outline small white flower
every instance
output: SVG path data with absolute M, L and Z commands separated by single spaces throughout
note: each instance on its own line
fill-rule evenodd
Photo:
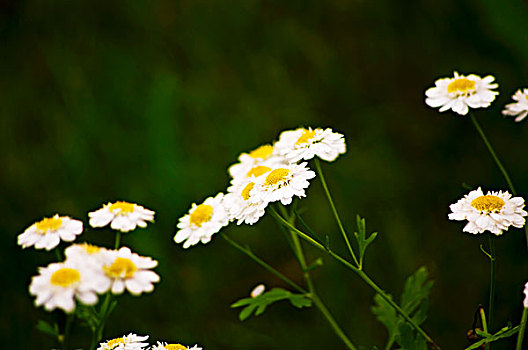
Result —
M 100 247 L 87 243 L 83 243 L 79 244 L 73 244 L 66 248 L 65 251 L 66 261 L 75 261 L 88 267 L 95 270 L 100 270 L 105 261 L 107 250 L 106 248 Z
M 122 247 L 117 251 L 113 250 L 109 250 L 105 253 L 106 257 L 101 270 L 105 283 L 106 290 L 111 289 L 112 293 L 116 294 L 120 294 L 124 292 L 125 288 L 133 295 L 139 295 L 144 292 L 152 292 L 154 288 L 153 283 L 159 282 L 160 278 L 156 273 L 150 270 L 157 266 L 157 261 L 147 257 L 142 257 L 137 254 L 132 252 L 128 247 Z
M 25 248 L 29 247 L 34 245 L 36 249 L 40 249 L 44 248 L 49 251 L 57 246 L 61 240 L 69 242 L 74 241 L 77 235 L 81 234 L 83 230 L 83 225 L 82 221 L 76 220 L 66 216 L 60 216 L 57 214 L 50 218 L 45 218 L 42 220 L 33 224 L 18 236 L 18 244 Z
M 515 122 L 519 122 L 523 120 L 528 114 L 528 89 L 524 88 L 523 91 L 519 90 L 512 96 L 513 101 L 514 100 L 518 102 L 507 104 L 502 112 L 503 115 L 512 116 L 516 116 Z
M 316 156 L 326 161 L 333 161 L 341 154 L 346 152 L 345 138 L 342 134 L 334 132 L 329 128 L 323 130 L 322 128 L 310 129 L 301 128 L 296 130 L 285 131 L 281 133 L 279 140 L 275 145 L 275 149 L 278 154 L 285 157 L 290 162 L 296 162 L 302 160 L 308 160 Z
M 466 115 L 470 108 L 481 108 L 488 107 L 498 94 L 498 92 L 490 90 L 498 87 L 498 84 L 492 84 L 495 78 L 491 75 L 481 78 L 475 74 L 471 74 L 467 76 L 459 75 L 455 70 L 453 78 L 444 78 L 438 79 L 435 83 L 435 87 L 429 88 L 425 93 L 427 97 L 425 101 L 427 105 L 434 108 L 441 107 L 438 111 L 443 112 L 451 109 L 455 112 L 461 115 Z
M 88 269 L 82 267 L 74 262 L 67 261 L 63 263 L 53 263 L 45 267 L 39 268 L 39 275 L 33 277 L 29 288 L 30 294 L 36 296 L 35 305 L 39 306 L 43 305 L 46 310 L 50 311 L 56 308 L 60 308 L 69 313 L 75 309 L 75 304 L 74 297 L 80 300 L 83 304 L 90 305 L 96 304 L 98 299 L 95 291 L 102 282 L 100 278 Z
M 183 248 L 188 248 L 196 244 L 200 241 L 205 244 L 209 242 L 214 234 L 220 231 L 220 229 L 229 223 L 228 213 L 224 207 L 223 201 L 224 193 L 220 193 L 213 197 L 209 197 L 200 205 L 193 204 L 188 214 L 179 219 L 177 226 L 179 229 L 174 238 L 175 243 L 180 243 L 184 241 Z
M 116 201 L 118 202 L 105 204 L 101 209 L 89 213 L 90 218 L 89 223 L 92 227 L 104 227 L 110 223 L 111 229 L 127 232 L 133 230 L 138 226 L 144 229 L 147 225 L 147 221 L 153 222 L 154 218 L 154 211 L 145 208 L 137 204 L 121 201 Z
M 229 217 L 229 221 L 237 220 L 237 225 L 239 225 L 243 222 L 251 225 L 257 222 L 265 213 L 265 209 L 268 203 L 258 199 L 258 198 L 254 200 L 249 197 L 251 197 L 250 192 L 255 187 L 255 182 L 248 182 L 236 186 L 232 186 L 228 189 L 230 192 L 224 196 L 224 205 Z
M 250 192 L 250 200 L 256 203 L 268 203 L 277 201 L 281 201 L 283 205 L 291 204 L 293 196 L 301 197 L 305 197 L 305 190 L 309 185 L 309 180 L 316 176 L 314 172 L 307 167 L 307 162 L 299 164 L 292 164 L 274 169 L 265 176 L 261 177 Z
M 254 176 L 259 176 L 254 174 L 261 172 L 261 169 L 255 169 L 255 167 L 262 166 L 269 167 L 273 167 L 284 162 L 283 158 L 276 155 L 274 151 L 274 146 L 270 145 L 263 145 L 248 153 L 243 153 L 238 157 L 239 162 L 232 165 L 227 169 L 232 178 L 236 179 Z
M 253 298 L 255 298 L 260 295 L 264 292 L 266 288 L 264 284 L 259 284 L 251 291 L 250 296 Z
M 139 336 L 135 334 L 131 333 L 130 334 L 119 338 L 117 338 L 101 343 L 97 350 L 143 350 L 149 343 L 143 343 L 149 336 Z
M 151 350 L 202 350 L 202 348 L 195 344 L 192 348 L 190 347 L 185 346 L 181 344 L 169 344 L 165 342 L 159 342 L 158 340 L 157 345 L 152 346 Z
M 528 281 L 525 285 L 524 292 L 525 296 L 524 303 L 523 301 L 524 308 L 528 308 Z
M 485 196 L 480 188 L 472 191 L 454 204 L 450 205 L 451 212 L 449 215 L 449 220 L 469 220 L 463 231 L 475 234 L 482 233 L 486 230 L 497 235 L 501 235 L 503 230 L 508 230 L 509 225 L 519 228 L 524 227 L 527 212 L 523 210 L 524 206 L 524 199 L 520 197 L 513 197 L 507 192 L 488 192 Z

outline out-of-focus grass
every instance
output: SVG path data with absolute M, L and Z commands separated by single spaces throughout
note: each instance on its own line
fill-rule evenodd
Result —
M 161 339 L 203 344 L 206 349 L 342 348 L 341 344 L 315 310 L 295 310 L 277 303 L 262 316 L 240 323 L 229 305 L 262 281 L 272 287 L 281 283 L 219 239 L 186 251 L 171 242 L 177 220 L 192 204 L 225 189 L 228 183 L 227 166 L 236 161 L 238 154 L 275 139 L 280 131 L 301 125 L 330 126 L 347 136 L 348 153 L 333 164 L 323 166 L 346 227 L 352 232 L 356 212 L 367 218 L 368 227 L 381 233 L 366 259 L 366 270 L 388 290 L 400 295 L 404 278 L 425 263 L 435 280 L 426 330 L 445 348 L 463 348 L 476 306 L 487 301 L 488 260 L 477 249 L 482 239 L 461 234 L 462 224 L 447 221 L 448 205 L 463 195 L 462 182 L 488 189 L 506 189 L 505 184 L 467 118 L 438 113 L 424 106 L 423 91 L 439 77 L 449 75 L 455 70 L 496 75 L 502 93 L 489 111 L 476 112 L 522 195 L 527 192 L 527 164 L 523 159 L 527 128 L 499 117 L 500 108 L 517 88 L 528 85 L 528 73 L 524 64 L 528 47 L 522 40 L 527 10 L 520 1 L 508 3 L 490 0 L 438 2 L 278 1 L 212 1 L 88 2 L 48 1 L 3 2 L 0 17 L 1 168 L 1 265 L 5 267 L 0 336 L 6 348 L 49 348 L 54 344 L 33 329 L 38 318 L 52 319 L 56 316 L 35 308 L 26 288 L 38 267 L 54 260 L 52 253 L 17 248 L 15 237 L 36 219 L 59 212 L 81 219 L 106 201 L 118 199 L 132 200 L 157 211 L 156 224 L 122 238 L 138 253 L 158 258 L 161 282 L 151 296 L 123 297 L 106 330 L 109 337 L 132 331 Z M 370 312 L 373 293 L 352 274 L 325 257 L 325 266 L 314 273 L 320 293 L 355 344 L 382 345 L 386 333 Z M 526 279 L 526 250 L 522 231 L 506 233 L 498 243 L 497 324 L 519 320 L 522 284 Z M 301 284 L 301 275 L 275 223 L 267 217 L 253 227 L 233 225 L 224 231 L 246 244 Z M 341 243 L 319 184 L 316 180 L 301 203 L 315 229 L 333 236 L 333 246 Z M 105 231 L 88 231 L 82 238 L 103 243 L 112 241 Z M 76 328 L 73 345 L 82 346 L 83 330 Z M 320 254 L 308 248 L 310 258 Z

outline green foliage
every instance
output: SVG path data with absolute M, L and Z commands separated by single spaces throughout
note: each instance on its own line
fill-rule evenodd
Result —
M 362 267 L 364 254 L 366 249 L 374 240 L 377 236 L 377 231 L 366 237 L 366 226 L 365 219 L 357 215 L 356 218 L 356 222 L 358 231 L 353 233 L 357 241 L 359 250 L 359 259 L 360 265 Z
M 75 315 L 82 323 L 84 325 L 92 330 L 92 333 L 96 328 L 99 321 L 99 318 L 93 306 L 89 306 L 85 305 L 79 303 L 75 311 Z
M 380 322 L 384 324 L 388 331 L 389 335 L 386 348 L 389 348 L 395 342 L 400 345 L 402 350 L 423 350 L 427 349 L 425 339 L 414 331 L 401 316 L 397 314 L 395 310 L 381 295 L 377 294 L 374 299 L 376 305 L 372 307 L 372 311 Z M 426 319 L 427 315 L 429 291 L 433 285 L 433 281 L 427 281 L 428 273 L 426 267 L 420 267 L 416 272 L 408 278 L 405 284 L 401 299 L 401 307 L 413 320 L 418 325 L 422 324 Z
M 47 334 L 53 337 L 54 338 L 58 339 L 60 334 L 59 331 L 58 325 L 55 323 L 52 325 L 43 320 L 39 320 L 36 326 L 37 330 L 38 330 L 43 333 Z
M 239 318 L 242 322 L 249 317 L 254 312 L 255 316 L 262 314 L 269 305 L 282 300 L 289 300 L 292 305 L 299 308 L 312 306 L 312 301 L 305 294 L 295 294 L 281 288 L 275 288 L 256 297 L 244 298 L 237 301 L 230 306 L 233 308 L 245 306 L 239 314 Z
M 488 333 L 477 330 L 477 335 L 484 338 L 479 341 L 466 348 L 465 350 L 478 349 L 481 345 L 489 343 L 512 336 L 519 331 L 519 326 L 513 327 L 509 325 L 504 327 L 496 333 L 492 335 Z

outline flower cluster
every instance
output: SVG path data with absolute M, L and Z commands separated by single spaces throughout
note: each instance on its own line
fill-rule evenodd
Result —
M 96 304 L 98 300 L 97 295 L 110 291 L 115 294 L 122 294 L 126 288 L 131 294 L 138 295 L 144 292 L 151 292 L 154 288 L 153 283 L 159 282 L 159 276 L 150 269 L 156 266 L 157 262 L 148 257 L 141 257 L 125 246 L 118 250 L 110 250 L 85 243 L 72 245 L 65 250 L 66 258 L 64 262 L 55 263 L 39 268 L 39 275 L 33 277 L 30 286 L 30 294 L 36 296 L 36 306 L 44 305 L 45 309 L 49 311 L 58 308 L 71 313 L 75 308 L 75 297 L 84 304 L 89 305 Z
M 242 153 L 239 157 L 237 163 L 230 166 L 228 172 L 231 177 L 231 182 L 226 194 L 220 193 L 207 199 L 199 205 L 193 203 L 187 215 L 179 219 L 178 230 L 174 238 L 176 243 L 184 243 L 182 248 L 187 248 L 200 242 L 208 243 L 214 234 L 232 221 L 249 224 L 254 224 L 265 214 L 266 208 L 270 203 L 279 202 L 285 205 L 289 205 L 294 197 L 304 198 L 306 189 L 310 186 L 309 180 L 315 178 L 315 172 L 310 169 L 304 160 L 310 160 L 316 156 L 326 161 L 333 161 L 341 154 L 346 152 L 345 140 L 343 135 L 335 132 L 330 129 L 313 128 L 301 128 L 282 132 L 277 142 L 263 145 L 248 153 Z
M 29 287 L 30 294 L 36 296 L 35 306 L 42 306 L 49 311 L 59 308 L 69 313 L 75 309 L 75 299 L 86 305 L 95 305 L 98 301 L 98 295 L 110 291 L 114 294 L 122 294 L 126 288 L 132 295 L 139 295 L 145 292 L 151 292 L 154 288 L 153 284 L 159 281 L 159 276 L 150 269 L 157 267 L 157 262 L 149 257 L 142 257 L 125 247 L 115 250 L 107 249 L 86 243 L 70 245 L 64 252 L 66 259 L 62 262 L 52 263 L 46 267 L 40 267 L 38 275 L 33 277 Z M 83 232 L 83 222 L 58 214 L 52 217 L 46 218 L 33 224 L 18 236 L 18 243 L 24 248 L 33 246 L 37 249 L 43 249 L 50 250 L 58 246 L 61 241 L 72 242 Z M 146 227 L 146 221 L 153 221 L 154 212 L 135 204 L 124 202 L 107 203 L 102 209 L 95 212 L 89 213 L 91 226 L 98 227 L 110 224 L 112 228 L 121 231 L 130 231 L 137 226 Z
M 157 344 L 150 347 L 148 343 L 143 342 L 148 339 L 148 336 L 139 336 L 135 334 L 131 333 L 128 335 L 117 338 L 112 339 L 105 342 L 101 343 L 97 350 L 202 350 L 202 348 L 197 345 L 191 347 L 180 344 L 163 342 L 158 341 Z

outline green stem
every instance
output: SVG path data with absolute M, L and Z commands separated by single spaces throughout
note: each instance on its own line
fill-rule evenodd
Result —
M 62 350 L 67 350 L 69 345 L 69 336 L 72 323 L 74 316 L 73 314 L 67 314 L 63 337 L 62 342 Z
M 235 248 L 249 257 L 253 260 L 258 264 L 270 272 L 283 281 L 296 290 L 306 295 L 307 291 L 299 286 L 290 279 L 274 268 L 255 255 L 249 248 L 246 248 L 234 241 L 225 234 L 221 232 L 221 236 L 231 245 Z
M 521 322 L 517 340 L 516 349 L 517 350 L 522 350 L 522 347 L 523 341 L 526 325 L 528 318 L 528 308 L 525 307 L 523 310 Z
M 495 242 L 493 238 L 489 235 L 490 255 L 490 285 L 488 313 L 488 326 L 491 331 L 493 327 L 492 323 L 492 319 L 494 311 L 495 287 L 495 259 L 496 261 L 495 254 Z
M 303 272 L 304 277 L 309 289 L 311 299 L 324 316 L 336 334 L 350 350 L 355 350 L 357 349 L 343 331 L 339 325 L 317 294 L 306 264 L 306 262 L 302 248 L 302 246 L 296 233 L 292 230 L 290 230 L 294 248 L 298 257 L 299 263 Z M 294 228 L 293 222 L 286 221 Z M 292 217 L 292 221 L 296 218 Z M 277 216 L 281 217 L 277 214 Z
M 113 249 L 117 250 L 118 249 L 120 244 L 121 232 L 119 231 L 116 232 L 115 241 L 115 248 Z
M 56 257 L 59 263 L 60 262 L 63 260 L 62 257 L 61 253 L 58 247 L 54 249 L 56 250 L 55 251 Z
M 111 298 L 111 292 L 109 291 L 106 295 L 100 310 L 98 319 L 98 323 L 94 331 L 92 339 L 92 343 L 90 349 L 91 350 L 95 350 L 99 342 L 102 338 L 102 334 L 106 320 L 108 316 L 108 309 L 110 304 Z
M 429 342 L 434 349 L 440 350 L 440 348 L 427 333 L 408 316 L 407 313 L 396 304 L 389 295 L 384 292 L 374 281 L 370 279 L 367 274 L 339 255 L 335 253 L 329 248 L 325 247 L 303 232 L 299 230 L 286 220 L 280 216 L 277 212 L 272 209 L 272 214 L 282 223 L 287 226 L 300 237 L 302 238 L 319 249 L 324 251 L 332 257 L 353 271 L 365 282 L 385 300 L 419 333 Z
M 516 195 L 516 191 L 508 173 L 496 154 L 494 150 L 479 124 L 473 114 L 470 114 L 470 117 L 477 131 L 481 137 L 492 157 L 502 173 L 511 191 L 514 196 Z M 528 225 L 525 225 L 525 237 L 528 247 Z
M 479 309 L 479 311 L 481 320 L 482 328 L 485 333 L 488 333 L 488 327 L 484 310 L 481 306 Z M 490 349 L 490 344 L 488 343 L 486 344 L 485 345 L 485 349 L 488 350 Z
M 319 159 L 315 157 L 315 163 L 317 172 L 320 178 L 326 195 L 330 205 L 335 218 L 339 227 L 341 233 L 346 243 L 348 249 L 353 259 L 357 266 L 361 266 L 360 265 L 353 250 L 345 230 L 343 226 L 339 215 L 333 201 L 327 185 L 320 165 Z

